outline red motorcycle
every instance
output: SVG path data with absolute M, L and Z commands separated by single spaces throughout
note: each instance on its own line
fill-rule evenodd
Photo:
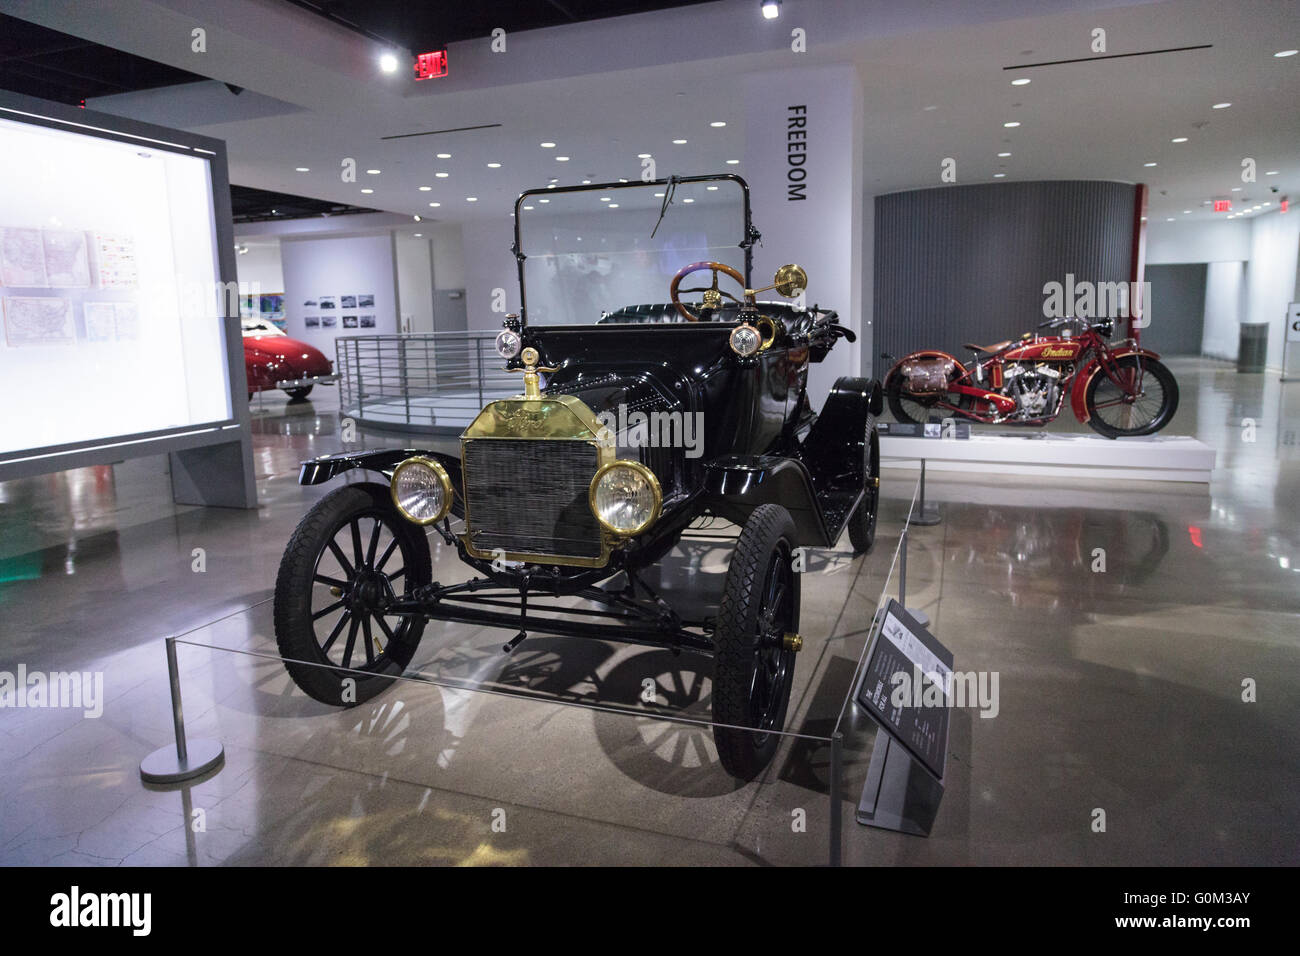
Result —
M 1141 348 L 1133 338 L 1110 344 L 1113 322 L 1107 319 L 1091 324 L 1072 317 L 1044 321 L 1038 329 L 1060 329 L 1057 335 L 1027 333 L 1018 341 L 1005 341 L 990 346 L 966 345 L 974 354 L 969 368 L 947 352 L 917 351 L 896 362 L 883 383 L 891 410 L 898 421 L 925 424 L 935 413 L 939 417 L 959 417 L 987 424 L 1044 425 L 1057 418 L 1068 392 L 1075 417 L 1108 439 L 1153 434 L 1168 425 L 1177 410 L 1179 394 L 1175 377 L 1154 352 Z

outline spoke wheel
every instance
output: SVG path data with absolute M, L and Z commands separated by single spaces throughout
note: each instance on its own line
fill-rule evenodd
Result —
M 1085 395 L 1086 405 L 1090 416 L 1088 424 L 1097 432 L 1109 438 L 1148 435 L 1163 429 L 1175 415 L 1179 399 L 1178 386 L 1173 374 L 1159 361 L 1143 356 L 1126 356 L 1116 360 L 1118 385 L 1102 370 L 1098 370 L 1089 383 Z
M 431 579 L 429 549 L 422 530 L 401 518 L 383 485 L 365 483 L 343 487 L 322 498 L 295 530 L 281 563 L 275 591 L 275 630 L 280 653 L 294 682 L 307 694 L 325 703 L 344 706 L 362 703 L 382 691 L 409 664 L 424 628 L 424 621 L 388 615 L 385 607 L 398 596 L 408 594 Z
M 927 423 L 939 398 L 935 397 L 918 398 L 903 389 L 903 375 L 896 374 L 890 378 L 886 388 L 886 396 L 891 411 L 896 421 L 906 424 L 908 423 L 922 425 Z
M 769 764 L 778 747 L 785 720 L 793 680 L 796 652 L 785 647 L 784 635 L 797 631 L 799 618 L 799 579 L 793 568 L 794 523 L 785 507 L 766 503 L 754 509 L 743 528 L 729 567 L 714 637 L 713 718 L 716 724 L 738 725 L 734 727 L 714 726 L 714 737 L 722 766 L 735 777 L 752 780 Z
M 864 493 L 862 499 L 848 523 L 849 536 L 855 554 L 869 553 L 874 544 L 879 507 L 880 488 L 879 453 L 879 440 L 875 425 L 874 417 L 867 417 L 864 451 Z

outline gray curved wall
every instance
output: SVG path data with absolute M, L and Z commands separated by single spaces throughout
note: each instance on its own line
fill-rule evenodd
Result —
M 1129 281 L 1135 185 L 1093 181 L 1049 181 L 952 186 L 876 196 L 874 228 L 874 351 L 899 357 L 918 348 L 939 348 L 965 358 L 964 341 L 987 344 L 1019 335 L 1043 321 L 1044 284 L 1050 281 L 1065 282 L 1066 273 L 1096 282 Z

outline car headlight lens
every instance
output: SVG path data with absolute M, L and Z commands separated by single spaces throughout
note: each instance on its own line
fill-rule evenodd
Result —
M 448 474 L 439 462 L 423 457 L 412 457 L 400 463 L 394 471 L 390 489 L 393 502 L 403 516 L 416 524 L 425 525 L 434 523 L 442 519 L 450 509 L 452 498 L 452 488 Z
M 522 346 L 522 338 L 518 333 L 510 329 L 504 329 L 495 337 L 495 348 L 502 357 L 508 360 L 518 355 Z
M 618 460 L 602 466 L 597 472 L 590 486 L 589 499 L 592 510 L 599 523 L 609 531 L 625 536 L 638 534 L 648 528 L 658 516 L 662 499 L 661 490 L 657 479 L 651 470 L 638 462 Z
M 732 331 L 729 340 L 731 349 L 739 356 L 746 358 L 753 356 L 758 352 L 762 343 L 761 333 L 751 325 L 743 324 Z

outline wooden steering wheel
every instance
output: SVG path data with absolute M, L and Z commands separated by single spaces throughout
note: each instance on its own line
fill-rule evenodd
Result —
M 733 295 L 718 288 L 718 273 L 724 273 L 736 281 L 741 287 L 747 293 L 744 277 L 735 269 L 723 263 L 712 261 L 701 261 L 684 266 L 676 273 L 671 282 L 670 289 L 671 300 L 680 315 L 688 321 L 694 322 L 699 321 L 699 316 L 681 302 L 679 293 L 703 293 L 703 308 L 714 310 L 721 308 L 723 296 L 742 306 L 751 299 L 747 294 L 744 302 Z M 690 274 L 710 269 L 713 274 L 712 285 L 707 288 L 679 289 L 680 282 Z

